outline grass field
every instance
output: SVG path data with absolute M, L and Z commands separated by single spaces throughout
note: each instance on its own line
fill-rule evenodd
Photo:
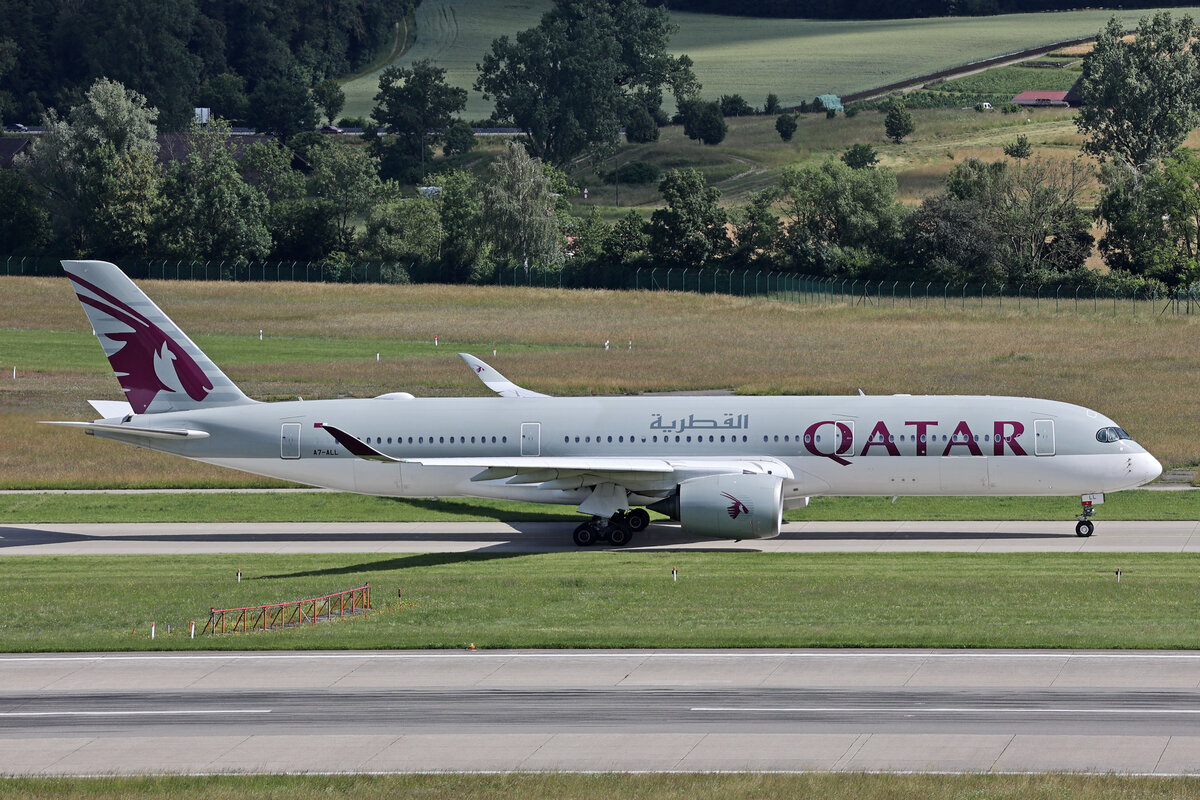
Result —
M 576 291 L 430 285 L 394 286 L 145 282 L 146 291 L 254 398 L 369 396 L 403 389 L 421 396 L 488 394 L 454 353 L 461 348 L 485 357 L 516 382 L 552 394 L 621 394 L 648 391 L 726 388 L 745 393 L 835 394 L 907 392 L 1024 395 L 1081 403 L 1113 417 L 1170 467 L 1200 464 L 1193 399 L 1200 395 L 1200 352 L 1194 348 L 1200 317 L 1105 311 L 1083 313 L 1016 310 L 815 307 L 752 299 L 675 293 Z M 119 389 L 65 279 L 0 278 L 8 310 L 0 329 L 0 418 L 6 426 L 7 444 L 0 452 L 0 488 L 267 485 L 264 480 L 81 435 L 78 431 L 37 425 L 37 419 L 89 419 L 88 399 L 120 399 Z M 604 339 L 635 346 L 603 350 Z
M 610 800 L 617 797 L 639 800 L 744 800 L 748 798 L 838 798 L 842 800 L 894 800 L 901 797 L 929 800 L 1187 800 L 1200 793 L 1199 779 L 1076 775 L 1035 775 L 753 774 L 516 774 L 496 775 L 209 776 L 121 778 L 0 779 L 0 790 L 8 800 L 43 800 L 47 798 L 102 800 L 143 800 L 166 797 L 182 800 L 305 800 L 334 797 L 379 800 L 401 797 L 425 800 L 495 800 L 518 797 L 528 800 Z
M 570 507 L 480 499 L 450 500 L 399 499 L 339 493 L 265 494 L 225 493 L 66 494 L 32 493 L 0 496 L 0 524 L 43 523 L 85 523 L 100 520 L 119 520 L 129 522 L 188 522 L 200 519 L 221 522 L 317 522 L 578 521 L 582 518 Z M 1030 520 L 1063 521 L 1065 531 L 1078 506 L 1076 498 L 966 497 L 935 498 L 929 497 L 879 498 L 815 497 L 807 508 L 785 512 L 787 521 L 988 520 Z M 1109 494 L 1098 520 L 1186 520 L 1200 517 L 1200 496 L 1190 492 L 1139 490 Z
M 518 797 L 528 800 L 609 800 L 616 797 L 644 800 L 744 800 L 748 798 L 838 798 L 842 800 L 894 800 L 899 797 L 932 800 L 1186 800 L 1200 794 L 1200 779 L 1077 775 L 1039 775 L 751 774 L 515 774 L 499 775 L 260 776 L 26 779 L 0 779 L 0 790 L 8 800 L 43 800 L 47 798 L 106 800 L 172 797 L 178 800 L 305 800 L 334 797 L 379 800 L 401 797 L 428 800 L 495 800 Z
M 1190 649 L 1200 648 L 1200 594 L 1194 591 L 1200 556 L 1193 554 L 796 554 L 594 551 L 531 555 L 504 553 L 413 554 L 248 554 L 149 556 L 16 556 L 0 559 L 0 603 L 13 610 L 0 628 L 0 651 L 42 651 L 350 649 L 533 648 L 766 648 L 839 647 Z M 210 608 L 242 607 L 321 596 L 366 583 L 373 587 L 372 611 L 364 616 L 294 629 L 189 639 L 188 622 L 205 623 Z M 157 623 L 157 638 L 149 639 L 150 622 Z
M 1131 28 L 1148 10 L 1088 10 L 1057 13 L 881 21 L 778 20 L 684 13 L 671 14 L 680 30 L 671 41 L 672 52 L 689 54 L 707 98 L 738 92 L 752 104 L 761 106 L 767 94 L 774 91 L 787 106 L 827 92 L 845 95 L 962 64 L 1053 42 L 1094 35 L 1113 14 Z M 491 114 L 491 105 L 470 88 L 477 77 L 477 66 L 495 38 L 533 27 L 551 4 L 546 0 L 512 0 L 502 3 L 478 0 L 424 0 L 417 9 L 412 45 L 397 62 L 407 64 L 427 57 L 447 70 L 447 82 L 470 90 L 465 117 L 476 120 Z M 378 73 L 368 73 L 345 84 L 347 116 L 368 115 L 378 86 Z M 1170 9 L 1176 15 L 1198 9 Z

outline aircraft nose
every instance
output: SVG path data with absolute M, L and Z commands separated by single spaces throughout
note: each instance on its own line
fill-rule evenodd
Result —
M 1133 456 L 1132 474 L 1138 479 L 1138 485 L 1147 483 L 1159 477 L 1162 473 L 1162 466 L 1158 460 L 1148 452 L 1144 452 Z

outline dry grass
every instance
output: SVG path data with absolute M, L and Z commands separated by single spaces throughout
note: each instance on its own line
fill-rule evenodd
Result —
M 1191 403 L 1200 392 L 1200 353 L 1192 345 L 1200 332 L 1200 318 L 1159 315 L 1154 308 L 1100 303 L 1100 311 L 1054 313 L 1052 298 L 1037 313 L 1027 299 L 1021 312 L 1011 300 L 981 310 L 975 301 L 933 300 L 930 308 L 905 309 L 906 287 L 899 287 L 900 308 L 846 307 L 816 307 L 737 297 L 669 293 L 543 290 L 499 287 L 192 283 L 146 281 L 145 290 L 203 346 L 214 336 L 210 352 L 247 394 L 260 398 L 369 396 L 394 389 L 425 395 L 487 394 L 453 353 L 474 350 L 518 383 L 555 395 L 725 388 L 754 393 L 968 393 L 1039 396 L 1079 403 L 1111 415 L 1170 466 L 1200 463 L 1200 444 Z M 0 419 L 7 423 L 8 444 L 0 453 L 0 484 L 9 486 L 124 485 L 259 485 L 257 480 L 35 424 L 38 419 L 87 419 L 86 399 L 118 399 L 120 394 L 96 346 L 94 367 L 46 369 L 0 380 Z M 13 310 L 0 330 L 25 329 L 89 331 L 77 303 L 63 279 L 0 278 L 0 288 Z M 260 327 L 271 337 L 299 337 L 271 344 L 275 349 L 304 348 L 313 358 L 284 364 L 253 358 Z M 360 358 L 344 355 L 347 342 L 369 340 Z M 20 363 L 20 353 L 3 351 L 1 368 Z M 606 338 L 617 346 L 604 352 Z M 338 355 L 325 358 L 322 346 Z

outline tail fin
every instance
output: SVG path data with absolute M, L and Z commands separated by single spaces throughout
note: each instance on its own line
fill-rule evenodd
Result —
M 100 261 L 63 261 L 62 265 L 69 278 L 134 412 L 141 414 L 255 403 L 244 395 L 183 332 L 115 265 Z

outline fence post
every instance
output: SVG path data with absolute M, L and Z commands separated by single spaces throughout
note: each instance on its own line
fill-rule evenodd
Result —
M 984 295 L 987 284 L 985 283 L 981 285 L 980 297 L 981 301 L 980 309 L 984 309 Z
M 1002 310 L 1003 294 L 1006 284 L 1002 283 L 999 288 L 998 295 L 999 309 Z
M 1055 312 L 1058 313 L 1059 311 L 1059 297 L 1061 289 L 1061 283 L 1056 287 L 1055 304 Z
M 968 287 L 968 284 L 964 283 L 962 294 L 962 308 L 965 312 L 965 301 L 966 291 Z
M 1020 311 L 1022 306 L 1023 290 L 1024 283 L 1022 282 L 1018 288 L 1018 310 Z

